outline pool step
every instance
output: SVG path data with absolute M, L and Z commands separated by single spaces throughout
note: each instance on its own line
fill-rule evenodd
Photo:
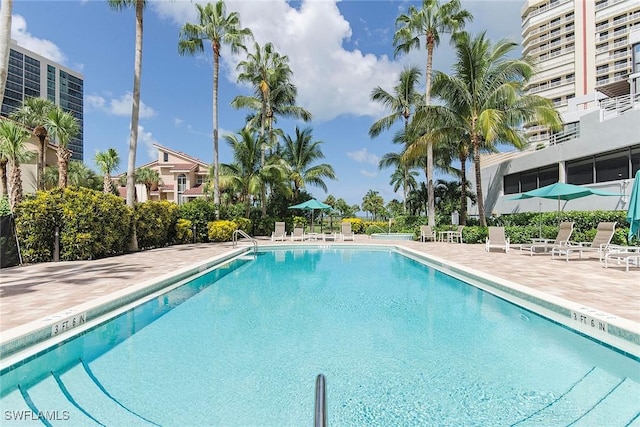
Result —
M 514 424 L 514 426 L 529 426 L 552 425 L 591 426 L 614 425 L 627 426 L 638 414 L 639 408 L 629 405 L 629 395 L 640 396 L 640 384 L 627 378 L 621 379 L 612 375 L 601 369 L 594 367 L 574 383 L 561 395 L 536 412 Z
M 2 398 L 0 401 L 0 407 L 2 411 L 2 426 L 12 426 L 29 427 L 34 426 L 42 427 L 43 423 L 37 419 L 37 415 L 27 404 L 20 391 L 16 389 Z

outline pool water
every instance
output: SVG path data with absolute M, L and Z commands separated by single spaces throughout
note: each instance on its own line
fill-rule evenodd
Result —
M 255 260 L 242 262 L 224 274 L 213 272 L 147 303 L 3 375 L 1 407 L 6 421 L 6 410 L 57 411 L 68 419 L 50 425 L 132 425 L 299 426 L 312 424 L 315 376 L 322 372 L 327 378 L 328 424 L 338 426 L 508 426 L 592 425 L 623 426 L 640 424 L 640 363 L 531 313 L 389 250 L 321 249 L 262 252 Z

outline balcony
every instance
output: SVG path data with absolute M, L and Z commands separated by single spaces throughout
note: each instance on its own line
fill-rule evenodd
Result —
M 576 139 L 580 137 L 580 129 L 579 124 L 575 124 L 575 125 L 565 130 L 551 135 L 549 139 L 549 145 L 554 145 L 566 142 L 570 140 Z

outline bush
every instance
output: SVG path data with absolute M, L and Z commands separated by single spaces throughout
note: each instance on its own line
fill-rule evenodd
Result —
M 364 233 L 365 229 L 364 222 L 362 219 L 358 218 L 345 218 L 341 221 L 344 222 L 350 222 L 353 233 L 357 234 L 361 234 Z
M 178 219 L 179 207 L 175 203 L 167 201 L 148 201 L 136 204 L 135 211 L 136 236 L 138 241 L 139 249 L 163 247 L 175 241 L 176 225 Z
M 176 223 L 175 230 L 175 243 L 182 244 L 189 243 L 193 241 L 193 234 L 192 225 L 191 221 L 183 218 L 179 218 Z
M 7 196 L 0 196 L 0 216 L 3 216 L 8 215 L 11 213 L 9 201 Z
M 383 222 L 377 221 L 375 222 L 371 221 L 363 222 L 363 227 L 365 234 L 370 235 L 376 233 L 388 233 L 388 222 Z M 352 224 L 352 231 L 353 229 L 353 222 Z
M 208 223 L 208 236 L 210 240 L 216 242 L 220 242 L 231 241 L 233 236 L 233 232 L 237 229 L 237 225 L 235 222 L 226 220 L 219 220 Z
M 238 217 L 233 219 L 233 222 L 237 224 L 237 229 L 239 229 L 243 231 L 248 234 L 252 234 L 252 222 L 250 219 L 242 217 Z
M 196 242 L 209 242 L 207 224 L 211 221 L 215 220 L 215 207 L 213 203 L 208 201 L 203 198 L 197 198 L 189 202 L 179 206 L 179 217 L 191 221 L 192 227 L 195 226 Z

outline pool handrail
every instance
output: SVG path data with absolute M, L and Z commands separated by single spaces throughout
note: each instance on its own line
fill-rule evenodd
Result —
M 234 249 L 237 246 L 238 236 L 239 235 L 251 241 L 253 245 L 253 251 L 255 255 L 257 252 L 257 245 L 258 247 L 257 240 L 256 240 L 247 234 L 247 233 L 240 229 L 238 229 L 233 232 L 232 238 L 233 244 Z
M 327 423 L 326 396 L 326 380 L 324 374 L 319 374 L 316 379 L 315 398 L 314 425 L 314 427 L 326 427 Z

